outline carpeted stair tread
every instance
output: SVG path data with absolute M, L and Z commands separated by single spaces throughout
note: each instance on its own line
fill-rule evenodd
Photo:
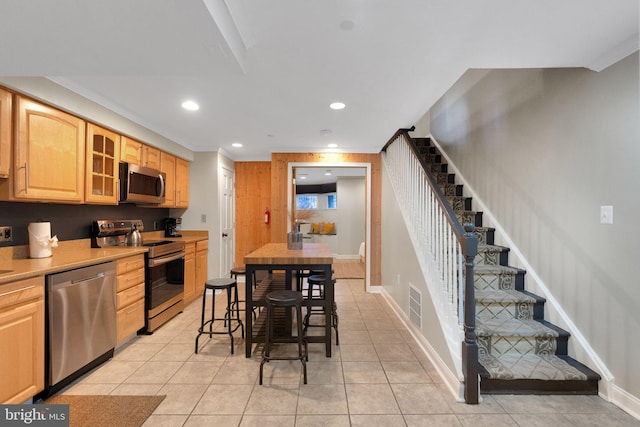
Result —
M 503 290 L 486 289 L 475 291 L 476 302 L 481 303 L 518 303 L 533 304 L 539 302 L 539 300 L 531 296 L 515 290 Z
M 556 338 L 564 335 L 559 328 L 551 328 L 539 321 L 528 319 L 477 319 L 476 332 L 476 336 L 527 337 L 542 337 L 547 338 L 554 337 Z
M 511 250 L 507 247 L 497 245 L 485 244 L 480 244 L 479 242 L 478 248 L 478 252 L 499 252 L 508 251 Z
M 490 227 L 486 227 L 476 226 L 474 232 L 478 238 L 478 244 L 494 244 L 494 237 L 495 229 Z
M 579 380 L 584 381 L 588 379 L 588 376 L 566 361 L 565 358 L 551 355 L 546 355 L 526 354 L 522 355 L 509 353 L 498 357 L 491 355 L 481 355 L 479 358 L 480 363 L 486 370 L 485 374 L 488 378 L 508 380 L 525 379 L 550 380 Z
M 487 275 L 492 274 L 496 275 L 507 274 L 517 274 L 523 272 L 523 270 L 513 267 L 509 266 L 495 265 L 480 265 L 476 266 L 474 270 L 475 274 L 483 274 Z
M 501 246 L 495 245 L 491 245 L 479 243 L 478 248 L 478 253 L 475 258 L 475 266 L 484 265 L 506 265 L 508 262 L 508 258 L 509 248 Z

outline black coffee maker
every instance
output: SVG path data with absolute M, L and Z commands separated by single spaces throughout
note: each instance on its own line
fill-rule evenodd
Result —
M 181 226 L 182 220 L 181 218 L 165 218 L 165 237 L 183 237 L 179 232 Z

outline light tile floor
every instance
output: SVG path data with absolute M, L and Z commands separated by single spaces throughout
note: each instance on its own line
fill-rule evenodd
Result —
M 436 371 L 403 325 L 380 295 L 366 294 L 363 290 L 363 280 L 338 280 L 335 290 L 339 316 L 340 346 L 333 345 L 333 357 L 325 358 L 323 344 L 309 345 L 308 385 L 302 383 L 301 366 L 298 361 L 273 361 L 265 365 L 264 385 L 258 385 L 259 350 L 250 359 L 244 358 L 244 343 L 238 330 L 234 355 L 230 354 L 229 340 L 226 336 L 202 337 L 198 355 L 194 353 L 195 336 L 199 325 L 201 301 L 196 301 L 152 335 L 135 337 L 117 350 L 114 358 L 69 386 L 63 393 L 78 394 L 167 395 L 144 426 L 279 426 L 410 426 L 640 426 L 640 422 L 597 396 L 537 396 L 485 395 L 480 405 L 458 403 L 443 385 Z

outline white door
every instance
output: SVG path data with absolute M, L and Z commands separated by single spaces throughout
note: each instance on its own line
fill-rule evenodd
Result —
M 229 169 L 222 165 L 219 171 L 220 193 L 221 197 L 220 202 L 220 227 L 221 231 L 220 264 L 220 269 L 221 276 L 226 276 L 234 266 L 234 247 L 235 207 L 234 200 L 235 174 L 234 170 Z

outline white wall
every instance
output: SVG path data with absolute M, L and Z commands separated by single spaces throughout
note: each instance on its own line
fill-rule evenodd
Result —
M 208 278 L 213 278 L 226 276 L 226 271 L 223 275 L 220 270 L 220 254 L 221 232 L 219 220 L 220 216 L 218 177 L 219 166 L 223 164 L 234 170 L 233 162 L 217 152 L 198 152 L 190 166 L 189 199 L 189 209 L 171 209 L 171 215 L 182 217 L 182 228 L 186 230 L 207 230 L 209 234 L 208 269 Z M 206 222 L 202 221 L 202 215 L 206 215 Z
M 338 236 L 338 241 L 336 253 L 342 255 L 347 255 L 357 257 L 361 242 L 365 242 L 365 200 L 366 198 L 365 177 L 338 177 L 337 182 L 337 189 L 338 199 L 336 224 Z
M 420 332 L 442 363 L 434 362 L 436 366 L 444 365 L 451 372 L 443 374 L 443 378 L 452 377 L 457 377 L 455 365 L 451 357 L 449 349 L 425 281 L 423 273 L 417 258 L 395 194 L 386 169 L 383 162 L 382 175 L 382 192 L 381 233 L 381 260 L 382 286 L 386 294 L 392 298 L 405 315 L 409 317 L 409 285 L 416 287 L 422 295 L 422 328 Z
M 640 287 L 636 267 L 640 246 L 637 227 L 640 208 L 637 186 L 640 182 L 639 77 L 638 57 L 636 53 L 598 73 L 583 69 L 469 70 L 427 114 L 432 134 L 532 268 L 526 276 L 526 288 L 537 293 L 546 287 L 613 375 L 613 393 L 640 398 L 640 371 L 637 360 L 640 350 Z M 601 205 L 614 205 L 614 225 L 599 224 Z M 548 319 L 562 327 L 566 326 L 547 302 Z M 572 337 L 570 351 L 581 351 Z M 536 288 L 534 274 L 540 277 L 540 285 Z

